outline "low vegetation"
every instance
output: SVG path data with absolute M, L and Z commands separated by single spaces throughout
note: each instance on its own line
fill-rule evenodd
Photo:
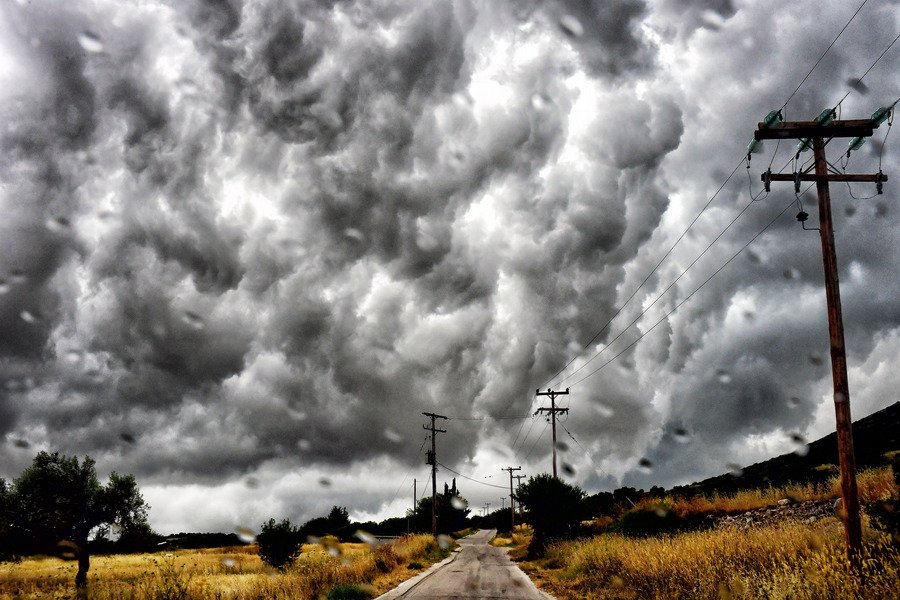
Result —
M 255 545 L 197 551 L 191 550 L 150 554 L 100 556 L 94 557 L 90 576 L 91 598 L 95 600 L 117 599 L 146 600 L 234 599 L 317 598 L 365 598 L 384 592 L 417 573 L 417 569 L 407 568 L 414 562 L 426 567 L 446 556 L 450 549 L 441 547 L 431 535 L 412 535 L 373 548 L 363 543 L 328 546 L 306 544 L 292 565 L 281 572 L 262 563 Z M 27 598 L 71 598 L 73 593 L 72 577 L 77 568 L 75 563 L 52 557 L 34 557 L 17 563 L 3 563 L 0 567 L 0 599 Z
M 744 528 L 730 525 L 668 533 L 646 529 L 641 537 L 622 536 L 623 522 L 639 529 L 641 518 L 654 513 L 668 517 L 646 520 L 666 531 L 670 520 L 690 523 L 711 515 L 723 515 L 776 506 L 784 497 L 796 502 L 837 498 L 837 478 L 823 486 L 801 485 L 743 491 L 727 496 L 685 498 L 665 496 L 642 501 L 614 522 L 605 521 L 606 533 L 575 540 L 551 542 L 541 558 L 521 564 L 538 583 L 561 600 L 568 598 L 743 598 L 748 599 L 895 598 L 900 585 L 900 540 L 889 519 L 900 493 L 900 487 L 890 467 L 863 471 L 858 478 L 861 499 L 871 517 L 865 517 L 863 578 L 852 577 L 847 568 L 842 522 L 834 515 L 812 523 L 789 521 Z M 514 536 L 495 543 L 516 546 L 521 556 L 529 541 Z

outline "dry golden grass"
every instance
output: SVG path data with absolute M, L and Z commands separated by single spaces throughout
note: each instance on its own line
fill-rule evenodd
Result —
M 294 566 L 284 572 L 271 570 L 262 563 L 253 547 L 243 547 L 92 557 L 89 575 L 90 597 L 95 600 L 130 599 L 135 600 L 317 598 L 338 584 L 359 584 L 371 586 L 373 593 L 387 590 L 419 571 L 406 569 L 410 560 L 428 565 L 443 555 L 433 537 L 415 534 L 372 549 L 365 544 L 340 544 L 338 553 L 330 553 L 320 546 L 304 545 L 302 554 Z M 0 600 L 16 598 L 73 598 L 76 564 L 55 558 L 37 557 L 14 563 L 0 563 Z
M 824 526 L 814 529 L 802 524 L 792 523 L 743 531 L 732 528 L 637 540 L 615 535 L 605 535 L 587 540 L 562 543 L 550 547 L 546 559 L 531 566 L 542 572 L 544 585 L 559 598 L 687 598 L 708 599 L 731 598 L 778 598 L 809 599 L 820 598 L 863 599 L 896 598 L 900 585 L 900 550 L 883 534 L 867 531 L 865 543 L 865 571 L 862 583 L 847 572 L 841 523 L 830 518 Z
M 818 486 L 810 484 L 773 487 L 741 491 L 727 496 L 714 495 L 709 497 L 702 496 L 687 498 L 667 496 L 661 499 L 643 499 L 636 504 L 636 508 L 662 508 L 673 512 L 680 517 L 702 514 L 728 514 L 744 512 L 776 504 L 779 499 L 786 498 L 799 502 L 814 500 L 834 499 L 840 496 L 840 478 L 835 474 L 826 484 Z M 868 504 L 900 495 L 900 491 L 897 487 L 890 467 L 862 470 L 857 477 L 860 500 L 863 504 Z

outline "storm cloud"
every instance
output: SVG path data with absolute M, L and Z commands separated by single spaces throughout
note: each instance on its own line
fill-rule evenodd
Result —
M 735 1 L 343 1 L 195 0 L 175 3 L 7 3 L 0 11 L 1 200 L 5 218 L 0 226 L 0 477 L 14 477 L 41 448 L 94 456 L 101 470 L 135 473 L 152 506 L 151 523 L 163 531 L 233 528 L 274 516 L 305 520 L 341 503 L 359 518 L 403 514 L 413 477 L 424 477 L 422 410 L 451 416 L 438 440 L 440 463 L 484 483 L 502 484 L 500 467 L 522 464 L 530 474 L 549 470 L 550 444 L 534 389 L 571 387 L 561 436 L 571 479 L 591 490 L 684 483 L 785 451 L 834 427 L 819 238 L 791 219 L 796 201 L 789 183 L 761 194 L 759 172 L 783 167 L 793 153 L 789 144 L 770 144 L 745 167 L 746 144 L 762 115 L 781 106 L 853 12 L 838 3 L 757 4 Z M 896 269 L 900 212 L 891 207 L 891 182 L 880 197 L 867 185 L 832 189 L 855 418 L 896 401 L 900 299 Z M 784 108 L 788 118 L 811 118 L 844 97 L 842 116 L 863 117 L 900 96 L 892 49 L 858 86 L 849 87 L 893 40 L 891 2 L 867 5 Z M 896 146 L 882 125 L 847 170 L 897 172 Z M 463 493 L 475 503 L 503 492 L 461 479 Z M 737 165 L 737 170 L 684 238 L 681 234 Z M 694 294 L 699 286 L 766 226 L 766 232 Z M 806 195 L 799 200 L 815 221 L 815 200 Z M 743 209 L 716 244 L 687 268 Z

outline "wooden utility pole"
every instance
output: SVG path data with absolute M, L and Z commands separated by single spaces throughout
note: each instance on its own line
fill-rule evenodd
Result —
M 815 181 L 818 193 L 819 229 L 822 247 L 833 382 L 833 399 L 835 407 L 839 462 L 841 475 L 841 492 L 848 560 L 854 571 L 860 572 L 862 557 L 860 506 L 858 497 L 847 369 L 838 273 L 830 201 L 829 182 L 875 182 L 880 192 L 880 182 L 888 180 L 881 172 L 873 175 L 845 174 L 829 170 L 824 147 L 833 138 L 843 137 L 862 138 L 870 136 L 878 125 L 870 119 L 837 121 L 826 111 L 815 121 L 782 122 L 775 125 L 760 124 L 754 135 L 755 140 L 774 139 L 802 139 L 801 148 L 806 149 L 811 143 L 814 154 L 814 174 L 805 171 L 793 174 L 774 174 L 768 171 L 761 176 L 768 190 L 770 181 L 794 181 L 797 194 L 801 181 Z M 801 210 L 797 217 L 802 224 L 809 216 Z
M 503 468 L 500 470 L 508 471 L 510 479 L 510 505 L 511 527 L 511 532 L 515 525 L 515 507 L 513 491 L 513 471 L 521 471 L 521 466 L 515 468 L 511 467 Z
M 552 424 L 552 443 L 553 477 L 557 479 L 557 461 L 556 457 L 557 451 L 556 428 L 556 413 L 568 413 L 569 408 L 557 408 L 555 404 L 555 398 L 560 395 L 569 395 L 569 390 L 567 387 L 565 391 L 554 391 L 548 388 L 547 392 L 536 391 L 536 396 L 549 396 L 551 400 L 551 408 L 541 407 L 534 414 L 536 415 L 543 412 L 550 413 Z
M 515 475 L 512 477 L 516 479 L 516 489 L 521 484 L 521 480 L 526 478 L 526 476 L 524 475 Z M 520 517 L 524 517 L 524 512 L 523 512 L 521 503 L 518 503 L 518 505 L 519 513 Z
M 431 464 L 432 470 L 432 535 L 437 536 L 437 514 L 436 475 L 437 462 L 436 459 L 436 433 L 442 433 L 447 431 L 435 428 L 435 423 L 436 419 L 448 419 L 448 417 L 433 413 L 423 412 L 422 414 L 430 418 L 431 422 L 430 427 L 423 424 L 423 428 L 431 432 L 431 436 L 432 448 L 428 455 L 427 464 Z
M 414 478 L 414 491 L 413 496 L 412 513 L 412 517 L 414 523 L 415 521 L 415 517 L 417 498 L 417 480 L 418 479 Z M 408 521 L 408 533 L 410 533 L 409 520 Z

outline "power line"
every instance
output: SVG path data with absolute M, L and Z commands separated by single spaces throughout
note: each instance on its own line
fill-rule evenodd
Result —
M 451 472 L 458 476 L 478 484 L 482 485 L 501 489 L 506 490 L 506 486 L 500 486 L 493 484 L 486 483 L 465 475 L 446 466 L 440 463 L 436 463 L 441 467 Z
M 870 66 L 857 80 L 857 81 L 861 82 L 865 77 L 877 64 L 881 59 L 891 48 L 900 38 L 900 34 L 898 34 L 881 54 L 876 59 Z M 837 104 L 835 107 L 835 109 L 849 96 L 850 92 L 848 91 Z
M 573 376 L 597 358 L 623 335 L 639 320 L 672 288 L 712 247 L 757 200 L 751 199 L 737 215 L 729 223 L 703 250 L 663 291 L 626 326 L 621 330 L 619 334 L 584 363 L 567 376 L 560 380 L 560 384 L 564 382 Z
M 700 211 L 676 240 L 659 261 L 644 278 L 639 285 L 604 325 L 583 347 L 587 348 L 606 330 L 613 321 L 644 286 L 647 282 L 674 250 L 694 225 L 705 212 L 719 194 L 729 182 L 746 159 L 742 159 L 716 191 L 709 199 Z M 541 387 L 546 387 L 568 368 L 579 357 L 576 355 L 563 366 L 559 371 L 546 381 Z
M 839 38 L 847 28 L 868 1 L 869 0 L 863 0 L 863 1 L 856 10 L 844 26 L 838 33 L 803 79 L 801 81 L 782 106 L 780 110 L 783 110 L 812 73 L 818 66 L 824 58 L 828 51 L 832 48 Z
M 526 461 L 530 457 L 544 433 L 549 426 L 549 422 L 547 422 L 536 439 L 528 453 L 522 462 Z
M 745 249 L 760 236 L 786 212 L 790 207 L 794 205 L 795 200 L 791 200 L 778 215 L 771 220 L 764 228 L 755 235 L 705 280 L 693 291 L 676 305 L 661 318 L 622 350 L 596 369 L 570 385 L 574 387 L 592 376 L 608 365 L 635 345 L 644 337 L 652 331 L 692 297 L 729 264 Z

